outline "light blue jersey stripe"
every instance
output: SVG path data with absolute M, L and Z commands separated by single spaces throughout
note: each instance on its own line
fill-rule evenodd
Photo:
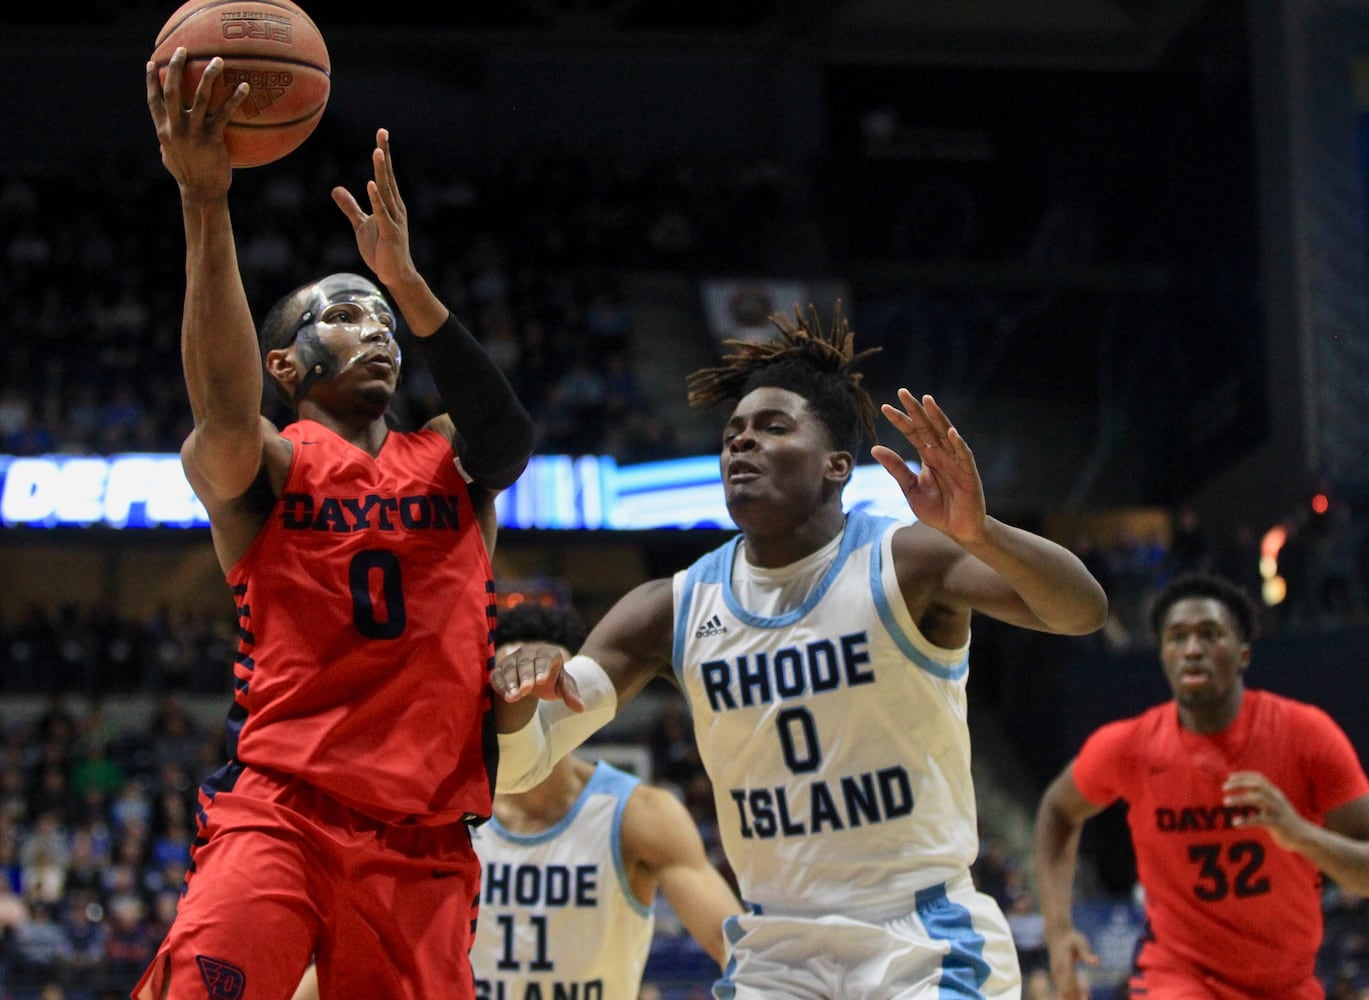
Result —
M 969 669 L 968 654 L 957 663 L 947 664 L 931 658 L 918 649 L 908 637 L 898 622 L 897 616 L 890 604 L 882 582 L 883 551 L 878 541 L 872 545 L 869 573 L 869 583 L 873 602 L 882 623 L 896 645 L 906 658 L 920 669 L 944 680 L 958 681 L 966 675 Z

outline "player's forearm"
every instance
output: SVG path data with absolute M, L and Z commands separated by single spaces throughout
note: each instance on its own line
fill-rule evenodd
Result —
M 1357 840 L 1305 821 L 1298 837 L 1292 841 L 1291 849 L 1299 853 L 1342 888 L 1361 896 L 1369 895 L 1369 842 Z
M 1072 928 L 1072 897 L 1081 827 L 1067 823 L 1052 810 L 1049 805 L 1044 805 L 1038 815 L 1035 828 L 1033 859 L 1037 884 L 1037 898 L 1045 926 L 1047 937 L 1068 933 Z
M 726 966 L 727 948 L 722 928 L 726 919 L 741 912 L 740 904 L 730 887 L 714 867 L 701 855 L 693 866 L 678 865 L 661 875 L 660 886 L 662 894 L 680 919 L 684 928 L 721 967 Z
M 535 441 L 535 425 L 503 372 L 469 331 L 449 313 L 441 324 L 417 342 L 445 407 L 460 437 L 462 466 L 473 481 L 489 489 L 502 489 L 511 485 L 521 474 L 531 456 Z
M 563 668 L 578 690 L 579 711 L 561 701 L 540 699 L 530 695 L 496 709 L 496 725 L 500 758 L 495 789 L 500 792 L 523 792 L 543 781 L 557 761 L 576 748 L 615 717 L 618 697 L 611 681 L 598 664 L 582 656 L 575 656 Z M 496 703 L 505 696 L 496 688 Z
M 728 957 L 726 939 L 723 932 L 723 922 L 738 912 L 735 908 L 713 907 L 708 909 L 707 919 L 700 920 L 697 913 L 691 913 L 687 919 L 682 913 L 681 921 L 686 930 L 700 946 L 718 965 L 720 969 L 725 969 Z
M 982 538 L 964 547 L 966 551 L 997 572 L 1013 589 L 1044 628 L 1060 634 L 1081 635 L 1095 632 L 1106 620 L 1108 605 L 1106 593 L 1079 558 L 1065 548 L 1049 540 L 988 517 Z
M 400 311 L 411 333 L 420 340 L 429 336 L 440 328 L 448 319 L 450 312 L 433 291 L 418 271 L 411 271 L 403 277 L 387 283 L 385 287 L 396 308 Z
M 204 201 L 182 200 L 186 232 L 186 285 L 181 338 L 182 360 L 189 399 L 197 427 L 210 423 L 252 434 L 258 433 L 262 386 L 262 362 L 253 320 L 237 264 L 236 249 L 226 197 Z
M 496 727 L 496 731 L 501 734 L 510 734 L 519 732 L 530 722 L 537 711 L 538 699 L 534 697 L 528 697 L 516 702 L 507 702 L 497 696 L 493 699 Z

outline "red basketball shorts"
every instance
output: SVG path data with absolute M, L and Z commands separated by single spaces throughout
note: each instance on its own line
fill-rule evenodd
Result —
M 480 868 L 464 823 L 433 827 L 383 824 L 345 807 L 302 781 L 247 768 L 230 790 L 202 800 L 205 815 L 176 918 L 151 966 L 133 990 L 133 997 L 179 1000 L 289 1000 L 311 959 L 316 961 L 322 996 L 428 1000 L 433 997 L 473 998 L 474 992 L 469 956 L 479 893 Z

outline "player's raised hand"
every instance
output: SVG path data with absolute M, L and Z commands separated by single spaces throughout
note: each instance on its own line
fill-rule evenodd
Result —
M 160 146 L 163 164 L 176 180 L 184 197 L 206 200 L 224 195 L 231 184 L 232 170 L 225 134 L 228 123 L 251 89 L 245 82 L 239 84 L 218 110 L 210 111 L 211 92 L 224 70 L 223 58 L 215 57 L 207 65 L 188 104 L 185 89 L 186 49 L 180 46 L 171 54 L 163 83 L 155 61 L 146 64 L 146 97 Z
M 574 678 L 564 671 L 564 656 L 562 648 L 554 644 L 528 643 L 516 647 L 497 663 L 490 679 L 491 688 L 505 701 L 511 703 L 531 697 L 547 700 L 562 700 L 571 711 L 583 711 L 585 707 Z
M 352 225 L 360 254 L 366 264 L 383 284 L 392 288 L 396 283 L 412 276 L 416 272 L 411 254 L 407 210 L 399 191 L 395 174 L 388 130 L 382 128 L 377 130 L 375 147 L 372 152 L 374 176 L 366 185 L 370 212 L 365 211 L 354 196 L 344 187 L 339 186 L 332 189 L 332 197 Z
M 931 395 L 915 396 L 904 387 L 897 392 L 903 409 L 886 403 L 881 407 L 882 413 L 918 452 L 922 469 L 915 473 L 894 450 L 881 445 L 874 445 L 870 453 L 895 479 L 916 518 L 963 544 L 975 541 L 983 532 L 987 514 L 982 481 L 970 448 Z

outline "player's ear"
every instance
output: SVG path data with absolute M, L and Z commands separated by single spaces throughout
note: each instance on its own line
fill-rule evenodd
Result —
M 841 451 L 827 452 L 827 467 L 825 478 L 838 483 L 846 483 L 850 479 L 854 465 L 854 458 L 849 452 Z
M 264 363 L 266 373 L 284 389 L 287 395 L 292 396 L 296 386 L 302 376 L 289 349 L 274 349 L 267 352 Z

